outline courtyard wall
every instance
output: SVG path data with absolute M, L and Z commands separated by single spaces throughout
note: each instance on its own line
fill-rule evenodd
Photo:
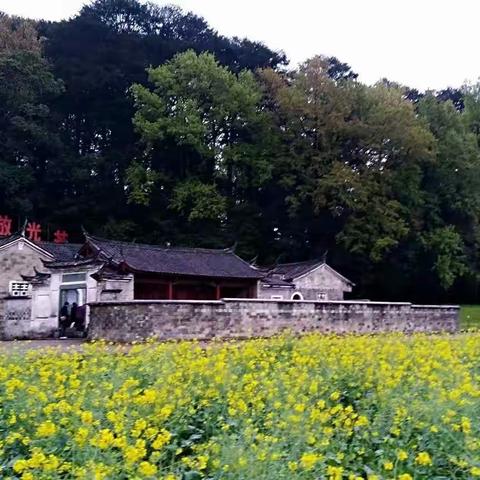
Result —
M 402 332 L 406 333 L 423 332 L 457 332 L 459 325 L 459 306 L 415 305 L 408 303 L 399 303 L 344 301 L 276 301 L 260 299 L 223 299 L 218 301 L 159 301 L 141 300 L 118 302 L 98 302 L 90 304 L 90 317 L 89 338 L 123 342 L 128 342 L 155 337 L 161 340 L 232 338 L 267 337 L 287 330 L 297 334 L 315 331 L 326 333 L 359 333 L 366 334 L 386 332 Z

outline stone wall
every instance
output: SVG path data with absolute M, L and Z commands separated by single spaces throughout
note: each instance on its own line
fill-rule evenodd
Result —
M 0 320 L 0 339 L 5 340 L 20 338 L 37 338 L 37 334 L 32 336 L 31 313 L 31 298 L 13 297 L 2 298 L 3 311 Z M 43 332 L 40 332 L 40 337 L 43 336 Z
M 420 332 L 454 332 L 458 330 L 458 318 L 459 308 L 455 306 L 418 306 L 407 303 L 336 301 L 313 302 L 279 301 L 252 299 L 224 299 L 219 301 L 156 301 L 102 302 L 90 304 L 90 338 L 124 342 L 145 339 L 154 336 L 162 340 L 175 339 L 196 339 L 266 337 L 288 330 L 297 333 L 316 331 L 327 333 L 373 333 L 398 331 L 407 333 Z

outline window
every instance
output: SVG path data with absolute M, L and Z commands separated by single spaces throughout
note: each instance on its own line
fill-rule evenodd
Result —
M 303 300 L 303 296 L 300 292 L 296 292 L 291 296 L 291 300 L 298 300 L 296 301 L 301 300 L 299 301 Z
M 15 297 L 28 297 L 30 294 L 31 287 L 29 282 L 21 281 L 10 281 L 9 284 L 9 295 Z
M 272 295 L 271 298 L 273 300 L 281 300 L 284 298 L 280 295 Z
M 327 300 L 327 293 L 325 292 L 321 292 L 319 293 L 318 294 L 318 299 L 321 300 Z
M 69 273 L 67 274 L 63 274 L 62 277 L 62 282 L 66 283 L 70 283 L 81 282 L 86 281 L 86 273 Z

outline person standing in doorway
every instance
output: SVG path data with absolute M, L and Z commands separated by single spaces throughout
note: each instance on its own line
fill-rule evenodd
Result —
M 60 311 L 59 322 L 60 327 L 59 338 L 62 339 L 66 339 L 66 330 L 70 325 L 70 306 L 68 301 L 65 301 L 65 302 Z

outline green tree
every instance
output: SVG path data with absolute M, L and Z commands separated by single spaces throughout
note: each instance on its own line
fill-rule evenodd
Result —
M 0 203 L 2 210 L 17 214 L 27 214 L 37 209 L 38 204 L 43 200 L 42 191 L 42 183 L 45 179 L 50 166 L 59 155 L 60 145 L 52 120 L 49 103 L 62 92 L 62 84 L 53 77 L 48 64 L 41 55 L 39 43 L 31 23 L 2 15 L 0 19 Z
M 245 203 L 255 202 L 256 192 L 269 180 L 271 173 L 269 142 L 268 119 L 260 108 L 261 93 L 252 73 L 247 71 L 236 74 L 219 64 L 213 55 L 206 53 L 197 55 L 193 50 L 177 55 L 170 61 L 159 67 L 149 70 L 149 79 L 153 85 L 152 89 L 136 84 L 132 88 L 137 110 L 134 119 L 134 124 L 145 146 L 145 153 L 142 159 L 145 169 L 158 173 L 161 180 L 152 192 L 152 205 L 158 206 L 160 200 L 167 209 L 172 209 L 190 222 L 209 220 L 222 237 L 221 230 L 227 237 L 235 236 L 230 227 L 231 216 Z M 164 207 L 161 214 L 166 215 Z
M 263 76 L 269 95 L 275 98 L 277 124 L 282 133 L 282 149 L 276 161 L 285 189 L 285 194 L 291 215 L 303 217 L 307 211 L 311 219 L 306 229 L 312 249 L 332 248 L 339 240 L 350 252 L 369 257 L 371 261 L 379 262 L 409 233 L 408 213 L 405 202 L 414 200 L 406 198 L 407 188 L 418 189 L 420 171 L 418 164 L 431 158 L 433 138 L 416 116 L 412 105 L 404 99 L 402 90 L 381 85 L 367 87 L 351 80 L 337 82 L 329 76 L 329 59 L 317 57 L 304 64 L 288 81 L 273 72 L 264 72 Z M 402 191 L 395 188 L 402 176 Z
M 478 237 L 480 205 L 480 153 L 475 135 L 469 131 L 470 122 L 468 119 L 471 114 L 470 110 L 463 113 L 457 109 L 452 102 L 441 102 L 428 93 L 418 106 L 419 113 L 426 121 L 436 140 L 436 150 L 435 161 L 425 169 L 423 184 L 425 203 L 422 222 L 419 228 L 419 235 L 423 235 L 426 248 L 435 251 L 442 251 L 441 260 L 432 260 L 444 288 L 450 287 L 454 280 L 468 272 L 472 275 L 478 268 Z M 445 255 L 448 250 L 453 259 L 446 261 Z M 454 263 L 453 257 L 458 258 Z
M 423 236 L 424 246 L 427 253 L 432 256 L 433 269 L 439 279 L 442 288 L 447 289 L 451 287 L 457 278 L 467 273 L 468 268 L 465 262 L 466 259 L 464 251 L 465 249 L 463 240 L 458 232 L 456 232 L 453 226 L 439 228 L 427 233 Z
M 159 6 L 154 3 L 135 0 L 95 0 L 87 5 L 71 19 L 59 22 L 39 22 L 39 30 L 44 41 L 46 57 L 52 63 L 55 76 L 64 80 L 66 89 L 61 98 L 51 105 L 57 119 L 64 150 L 63 173 L 65 178 L 63 191 L 59 193 L 59 185 L 54 185 L 52 192 L 64 199 L 56 213 L 65 226 L 77 227 L 80 218 L 89 229 L 105 234 L 119 229 L 104 230 L 105 218 L 111 218 L 110 224 L 130 225 L 121 235 L 125 236 L 131 230 L 130 223 L 135 223 L 137 235 L 152 241 L 163 241 L 166 235 L 171 242 L 180 241 L 179 233 L 167 217 L 160 221 L 158 214 L 145 215 L 145 211 L 132 201 L 132 189 L 124 186 L 133 179 L 138 181 L 145 173 L 130 168 L 132 161 L 141 157 L 142 148 L 132 124 L 134 112 L 133 97 L 127 93 L 132 84 L 148 85 L 147 66 L 161 65 L 178 53 L 191 49 L 197 52 L 209 51 L 215 54 L 221 63 L 236 72 L 259 67 L 275 67 L 286 62 L 283 53 L 273 51 L 261 43 L 224 37 L 211 28 L 204 19 L 170 5 Z M 173 144 L 167 155 L 176 157 L 176 150 Z M 162 203 L 160 208 L 169 209 Z

